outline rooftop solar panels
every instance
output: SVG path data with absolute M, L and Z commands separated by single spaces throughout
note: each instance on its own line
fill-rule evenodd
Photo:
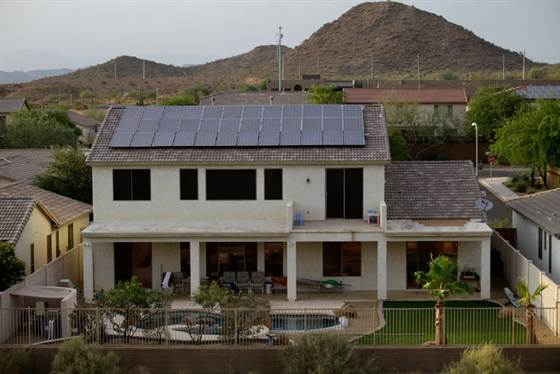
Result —
M 365 145 L 362 105 L 239 105 L 237 106 L 193 106 L 129 107 L 124 110 L 110 143 L 111 147 L 269 147 L 359 146 Z
M 518 90 L 519 95 L 525 98 L 530 99 L 560 99 L 560 85 L 529 85 Z

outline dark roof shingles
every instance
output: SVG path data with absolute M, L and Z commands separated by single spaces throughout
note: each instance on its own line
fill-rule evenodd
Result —
M 6 178 L 16 182 L 31 182 L 35 176 L 44 171 L 47 167 L 51 160 L 52 154 L 52 150 L 48 149 L 0 149 L 0 177 Z
M 8 114 L 17 112 L 21 110 L 25 105 L 26 107 L 26 99 L 24 98 L 2 98 L 4 99 L 0 99 L 0 114 Z
M 31 197 L 24 197 L 14 198 L 0 197 L 0 242 L 5 242 L 13 244 L 17 243 L 32 212 L 35 205 L 35 200 Z
M 560 235 L 560 188 L 558 188 L 553 190 L 542 192 L 512 200 L 507 204 L 513 209 L 534 222 L 550 233 L 556 235 Z

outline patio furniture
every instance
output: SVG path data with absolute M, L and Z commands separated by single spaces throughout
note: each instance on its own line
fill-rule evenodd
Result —
M 185 275 L 181 272 L 172 272 L 174 287 L 176 291 L 181 290 L 181 293 L 184 293 L 190 290 L 190 280 L 189 278 L 184 276 Z
M 235 284 L 236 282 L 236 277 L 235 272 L 228 271 L 224 271 L 223 274 L 221 281 L 222 286 L 223 285 L 230 284 Z
M 265 277 L 265 273 L 260 271 L 253 271 L 251 274 L 251 290 L 259 290 L 262 294 L 264 291 Z
M 250 281 L 249 272 L 245 271 L 239 271 L 241 272 L 237 272 L 237 287 L 240 289 L 249 289 L 250 287 Z
M 516 308 L 520 308 L 520 304 L 519 302 L 512 291 L 509 287 L 504 287 L 504 292 L 507 299 L 509 303 L 510 304 L 514 307 Z
M 298 285 L 318 290 L 340 290 L 349 285 L 343 283 L 339 281 L 333 279 L 329 279 L 322 281 L 315 280 L 303 278 L 298 278 L 297 283 Z

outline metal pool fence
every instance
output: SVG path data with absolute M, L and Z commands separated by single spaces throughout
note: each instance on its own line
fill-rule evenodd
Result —
M 434 307 L 414 308 L 369 308 L 320 309 L 225 309 L 212 311 L 200 309 L 117 309 L 95 308 L 53 309 L 18 308 L 0 309 L 0 345 L 18 345 L 57 344 L 71 337 L 82 336 L 87 343 L 113 345 L 188 345 L 209 344 L 232 345 L 280 345 L 289 344 L 302 336 L 321 333 L 334 334 L 360 345 L 423 345 L 435 341 L 435 311 Z M 558 320 L 559 314 L 557 308 L 535 308 L 529 314 L 525 309 L 507 308 L 475 308 L 449 307 L 444 309 L 444 319 L 443 328 L 446 345 L 458 345 L 491 343 L 503 345 L 528 344 L 559 344 Z M 531 325 L 533 334 L 526 333 Z M 533 336 L 532 341 L 527 340 L 529 336 Z

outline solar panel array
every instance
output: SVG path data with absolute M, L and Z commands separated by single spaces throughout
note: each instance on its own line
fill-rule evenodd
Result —
M 127 107 L 121 117 L 110 143 L 111 147 L 260 147 L 295 146 L 354 146 L 365 145 L 362 105 L 249 105 L 247 106 L 171 106 Z
M 527 87 L 523 88 L 518 91 L 521 96 L 530 99 L 560 99 L 560 85 L 528 85 Z

